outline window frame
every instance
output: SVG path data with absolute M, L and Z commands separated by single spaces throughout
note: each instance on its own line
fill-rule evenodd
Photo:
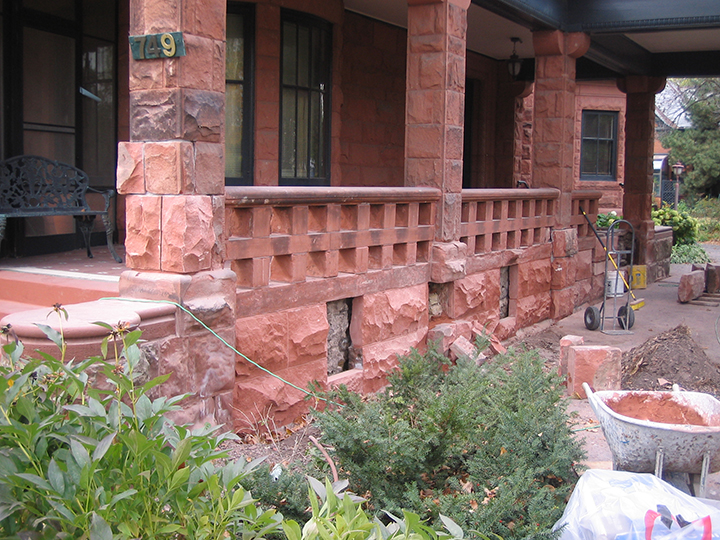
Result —
M 282 9 L 281 19 L 280 93 L 279 152 L 278 183 L 282 186 L 331 186 L 331 120 L 333 44 L 333 28 L 331 23 L 321 18 L 287 9 Z M 306 91 L 311 94 L 320 95 L 324 112 L 321 128 L 322 140 L 318 148 L 322 155 L 324 162 L 324 176 L 299 176 L 297 173 L 298 165 L 295 159 L 295 176 L 283 176 L 283 148 L 285 140 L 283 127 L 285 119 L 284 112 L 284 97 L 286 89 L 294 89 L 296 105 L 299 91 Z M 322 80 L 326 81 L 325 88 L 321 90 L 313 89 L 311 81 L 305 87 L 300 84 L 286 84 L 284 80 L 285 66 L 285 28 L 287 22 L 292 24 L 325 34 L 326 44 L 326 50 L 319 52 L 320 56 L 324 55 L 326 60 L 325 65 L 319 65 L 322 72 L 318 77 Z M 312 125 L 312 117 L 309 113 L 306 126 L 308 134 L 308 145 L 312 144 L 310 133 Z M 312 153 L 308 149 L 306 167 L 309 173 L 311 167 L 311 159 Z M 296 107 L 295 126 L 295 136 L 298 132 L 297 111 Z M 314 78 L 311 72 L 308 77 L 309 82 Z M 297 157 L 297 143 L 294 150 Z M 310 66 L 314 65 L 311 58 Z M 311 38 L 308 43 L 313 43 Z M 313 102 L 311 97 L 308 102 Z
M 604 110 L 582 109 L 580 158 L 579 173 L 580 180 L 587 181 L 617 181 L 618 160 L 618 127 L 619 111 Z M 611 161 L 611 172 L 608 174 L 602 174 L 598 172 L 598 159 L 596 159 L 595 167 L 595 171 L 591 173 L 584 172 L 584 167 L 586 147 L 586 143 L 593 143 L 598 147 L 600 142 L 606 141 L 612 142 Z M 613 122 L 612 134 L 610 138 L 597 136 L 590 137 L 585 135 L 586 124 L 590 115 L 594 115 L 598 117 L 611 117 Z
M 227 1 L 227 15 L 241 15 L 243 19 L 243 30 L 245 43 L 244 56 L 244 80 L 227 79 L 227 72 L 225 81 L 226 89 L 226 97 L 228 84 L 235 84 L 242 85 L 243 89 L 242 109 L 243 113 L 243 124 L 241 132 L 241 177 L 227 176 L 227 169 L 225 173 L 225 186 L 250 186 L 254 184 L 254 129 L 255 63 L 255 5 L 241 2 Z M 227 160 L 227 137 L 224 142 L 225 148 L 225 155 Z

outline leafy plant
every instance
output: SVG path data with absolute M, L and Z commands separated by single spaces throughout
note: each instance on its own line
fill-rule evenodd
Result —
M 597 218 L 596 223 L 597 228 L 608 228 L 612 223 L 623 218 L 614 211 L 610 211 L 612 212 L 598 214 Z
M 66 364 L 46 354 L 41 360 L 21 360 L 22 344 L 11 343 L 3 348 L 9 363 L 0 370 L 0 535 L 7 537 L 48 538 L 87 538 L 91 540 L 176 538 L 223 539 L 230 533 L 245 539 L 259 538 L 279 528 L 281 517 L 273 511 L 261 512 L 239 482 L 256 463 L 234 462 L 218 465 L 225 454 L 217 450 L 219 443 L 235 435 L 218 433 L 217 428 L 207 427 L 195 430 L 173 424 L 163 415 L 175 409 L 185 396 L 149 400 L 147 392 L 168 378 L 159 377 L 140 386 L 135 384 L 141 332 L 114 328 L 111 341 L 103 342 L 104 353 L 110 345 L 118 352 L 111 363 L 99 358 Z M 54 330 L 45 330 L 51 339 L 63 341 Z M 89 383 L 93 377 L 99 382 L 96 388 Z
M 354 491 L 366 494 L 372 507 L 393 512 L 405 507 L 425 518 L 438 520 L 441 513 L 450 516 L 463 528 L 514 538 L 548 535 L 552 526 L 562 513 L 565 498 L 576 481 L 575 465 L 583 456 L 582 450 L 569 431 L 559 376 L 543 372 L 543 364 L 537 353 L 512 351 L 478 368 L 474 363 L 462 361 L 451 367 L 432 350 L 424 356 L 416 352 L 401 360 L 399 370 L 390 376 L 387 391 L 373 399 L 363 399 L 342 389 L 334 399 L 346 404 L 341 408 L 330 408 L 318 414 L 325 439 L 335 450 L 336 456 Z
M 682 264 L 695 263 L 699 264 L 712 262 L 702 246 L 696 242 L 692 244 L 679 244 L 673 246 L 670 261 L 673 264 Z
M 698 221 L 685 212 L 680 212 L 666 205 L 659 209 L 652 211 L 651 216 L 656 225 L 670 226 L 673 230 L 673 244 L 691 244 L 697 241 L 698 229 Z
M 402 520 L 387 512 L 390 523 L 386 525 L 376 518 L 374 519 L 363 510 L 361 505 L 364 500 L 344 491 L 348 484 L 347 480 L 333 485 L 327 479 L 324 484 L 311 477 L 307 477 L 310 484 L 309 495 L 313 515 L 302 528 L 297 522 L 290 520 L 283 521 L 283 527 L 287 540 L 443 540 L 462 539 L 464 535 L 462 529 L 449 518 L 442 516 L 442 523 L 448 532 L 438 531 L 422 522 L 417 514 L 404 511 Z

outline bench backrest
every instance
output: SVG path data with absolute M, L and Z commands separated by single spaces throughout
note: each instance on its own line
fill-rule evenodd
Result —
M 84 197 L 89 185 L 89 179 L 86 173 L 75 167 L 64 163 L 33 155 L 21 155 L 0 162 L 0 214 L 12 216 L 13 214 L 44 213 L 50 209 L 55 213 L 70 212 L 75 213 L 80 209 L 91 210 Z

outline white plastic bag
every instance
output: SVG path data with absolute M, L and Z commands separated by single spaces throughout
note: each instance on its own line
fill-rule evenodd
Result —
M 588 470 L 581 477 L 572 494 L 561 519 L 554 525 L 553 530 L 563 529 L 559 540 L 703 540 L 720 539 L 720 510 L 686 494 L 651 474 L 603 470 Z

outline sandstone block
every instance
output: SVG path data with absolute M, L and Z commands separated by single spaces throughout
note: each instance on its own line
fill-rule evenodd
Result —
M 234 390 L 221 393 L 214 396 L 215 414 L 215 420 L 218 425 L 222 425 L 227 430 L 232 430 L 233 426 L 233 400 Z
M 707 264 L 706 271 L 706 292 L 713 294 L 720 292 L 720 265 L 711 264 Z
M 587 398 L 581 384 L 586 381 L 594 390 L 615 390 L 620 389 L 621 377 L 621 363 L 622 351 L 618 348 L 606 346 L 591 346 L 581 345 L 568 347 L 567 390 L 569 395 L 582 399 Z
M 334 389 L 344 385 L 349 391 L 357 393 L 363 393 L 364 389 L 364 378 L 362 369 L 350 369 L 328 377 L 328 386 Z
M 162 252 L 161 269 L 166 272 L 191 273 L 211 269 L 211 254 L 216 240 L 213 227 L 213 212 L 212 199 L 207 196 L 164 196 L 162 210 Z
M 365 380 L 364 387 L 364 392 L 375 392 L 387 384 L 386 374 L 397 367 L 397 358 L 410 352 L 412 348 L 419 348 L 424 342 L 427 332 L 426 327 L 411 333 L 392 339 L 362 347 L 363 365 L 363 371 Z
M 192 143 L 184 141 L 171 141 L 169 142 L 149 142 L 144 145 L 145 179 L 147 190 L 151 193 L 159 195 L 168 195 L 184 193 L 190 193 L 194 190 L 192 183 L 195 175 Z
M 327 317 L 327 309 L 325 304 L 321 304 L 288 311 L 287 318 L 288 361 L 290 368 L 311 361 L 324 360 L 327 353 L 327 339 L 329 328 Z
M 238 351 L 251 360 L 269 370 L 274 371 L 286 368 L 288 364 L 287 323 L 287 312 L 277 312 L 238 319 L 235 326 L 236 330 L 235 345 Z M 261 372 L 243 357 L 237 357 L 235 367 L 236 375 L 241 378 L 257 377 Z
M 569 287 L 561 290 L 553 290 L 551 293 L 552 300 L 550 314 L 553 320 L 559 320 L 572 314 L 575 306 L 576 292 L 575 287 Z
M 143 194 L 146 190 L 145 185 L 144 166 L 142 154 L 143 154 L 143 143 L 131 142 L 118 142 L 118 149 L 117 178 L 117 189 L 119 194 Z
M 171 374 L 170 378 L 162 385 L 152 389 L 149 396 L 153 399 L 162 395 L 173 396 L 185 393 L 195 393 L 195 367 L 193 363 L 187 361 L 188 357 L 188 340 L 174 336 L 164 339 L 143 344 L 141 348 L 143 356 L 149 364 L 149 374 L 151 378 L 167 374 Z
M 553 257 L 565 257 L 574 256 L 578 251 L 578 246 L 577 231 L 573 227 L 568 229 L 557 229 L 552 231 Z
M 189 343 L 188 349 L 189 355 L 187 360 L 194 361 L 194 391 L 202 398 L 212 397 L 222 392 L 232 391 L 235 380 L 235 353 L 215 336 L 207 333 L 206 334 L 188 339 Z M 216 331 L 227 343 L 232 343 L 234 336 L 234 328 Z
M 352 343 L 356 346 L 362 346 L 386 340 L 396 336 L 415 332 L 419 328 L 427 328 L 428 320 L 428 288 L 423 284 L 404 288 L 388 290 L 379 293 L 367 294 L 354 300 L 352 310 L 353 315 L 350 328 Z
M 162 206 L 160 197 L 151 195 L 131 195 L 126 198 L 126 238 L 125 242 L 126 254 L 126 265 L 130 268 L 138 270 L 150 270 L 159 271 L 161 267 L 160 255 L 161 223 L 161 210 Z
M 500 270 L 496 269 L 472 275 L 454 282 L 449 304 L 449 317 L 460 318 L 471 312 L 480 312 L 497 317 L 498 308 L 500 299 Z
M 224 195 L 224 145 L 221 143 L 210 143 L 199 141 L 195 143 L 195 167 L 196 175 L 194 181 L 197 194 L 216 195 Z M 201 174 L 196 173 L 201 170 Z
M 582 251 L 579 251 L 575 258 L 576 264 L 576 280 L 582 280 L 589 279 L 593 276 L 593 271 L 592 250 L 586 250 Z
M 456 242 L 434 243 L 432 249 L 431 258 L 432 262 L 431 269 L 431 281 L 438 283 L 445 283 L 457 280 L 465 276 L 466 270 L 467 245 L 461 242 L 457 241 Z
M 705 289 L 705 272 L 701 270 L 697 270 L 681 276 L 678 291 L 678 302 L 685 303 L 700 297 Z
M 121 274 L 119 284 L 120 297 L 166 300 L 170 300 L 174 302 L 182 302 L 187 288 L 191 285 L 191 276 L 177 274 L 148 272 L 125 271 Z
M 130 92 L 130 131 L 133 141 L 153 141 L 172 140 L 181 138 L 180 119 L 180 107 L 181 93 L 178 88 L 166 89 L 140 90 Z
M 457 339 L 462 336 L 468 339 L 472 339 L 473 330 L 471 321 L 458 320 L 453 322 L 438 324 L 428 330 L 427 342 L 429 344 L 433 342 L 437 343 L 440 351 L 447 353 L 450 349 L 450 345 Z
M 498 339 L 502 340 L 506 340 L 511 337 L 515 335 L 517 331 L 517 317 L 506 317 L 499 320 L 493 332 L 493 333 Z
M 555 290 L 563 289 L 573 285 L 576 279 L 577 271 L 577 262 L 575 257 L 565 257 L 563 258 L 555 258 L 551 264 L 552 269 L 551 282 L 551 288 Z
M 224 124 L 224 93 L 204 90 L 185 89 L 183 93 L 182 106 L 182 138 L 191 141 L 200 141 L 220 143 L 222 139 L 222 132 Z
M 460 335 L 450 346 L 451 358 L 453 361 L 462 358 L 466 358 L 472 360 L 478 355 L 478 351 L 470 340 Z
M 516 311 L 517 325 L 518 329 L 527 327 L 549 318 L 552 304 L 552 299 L 549 291 L 546 293 L 519 298 L 517 301 Z
M 558 373 L 561 377 L 565 377 L 567 374 L 569 348 L 572 346 L 579 346 L 584 344 L 584 340 L 583 336 L 567 335 L 560 339 L 560 355 Z
M 518 282 L 518 297 L 520 298 L 549 292 L 551 287 L 552 273 L 551 261 L 547 259 L 546 259 L 517 264 L 518 273 L 517 284 Z

